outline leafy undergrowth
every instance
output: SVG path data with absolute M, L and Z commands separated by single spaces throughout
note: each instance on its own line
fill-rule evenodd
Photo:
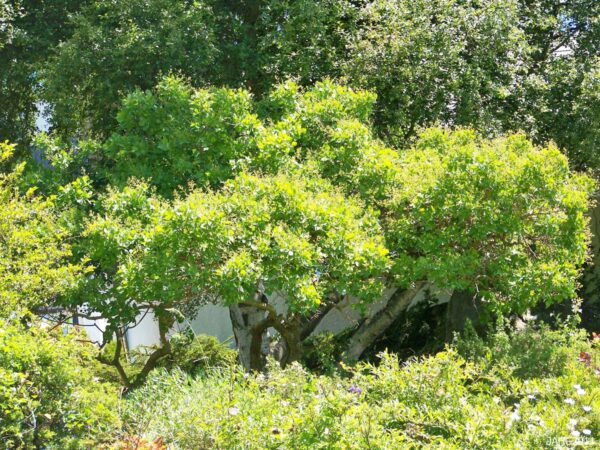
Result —
M 0 319 L 0 449 L 80 449 L 94 448 L 101 442 L 110 440 L 119 426 L 118 407 L 118 388 L 97 378 L 96 374 L 99 363 L 94 360 L 95 348 L 90 344 L 81 342 L 85 337 L 75 332 L 64 335 L 61 328 L 52 329 L 46 324 L 34 323 L 27 327 L 20 323 L 13 323 Z
M 511 449 L 598 448 L 600 433 L 600 351 L 579 332 L 541 328 L 512 333 L 499 332 L 486 341 L 470 337 L 436 355 L 400 363 L 394 355 L 382 354 L 378 365 L 364 364 L 352 369 L 349 375 L 317 376 L 296 365 L 280 371 L 273 363 L 266 374 L 247 375 L 236 369 L 218 369 L 204 377 L 192 378 L 179 370 L 154 372 L 143 387 L 129 395 L 123 406 L 124 433 L 152 442 L 159 438 L 169 448 L 194 449 L 217 448 L 242 448 L 247 449 L 286 448 L 301 449 L 428 448 Z

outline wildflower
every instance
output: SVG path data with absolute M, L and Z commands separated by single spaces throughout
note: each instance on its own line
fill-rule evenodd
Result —
M 577 424 L 578 421 L 575 419 L 570 419 L 568 423 L 568 427 L 570 428 L 574 428 Z
M 575 430 L 574 429 L 571 433 L 571 435 L 575 437 L 579 437 L 581 433 L 579 431 Z
M 582 432 L 583 434 L 587 436 L 591 435 L 591 430 L 587 429 L 583 429 Z
M 531 400 L 535 400 L 536 399 L 535 395 L 531 394 L 530 394 L 526 397 Z
M 592 410 L 591 406 L 584 406 L 582 407 L 585 412 L 590 412 Z
M 236 407 L 231 407 L 228 409 L 228 413 L 233 416 L 239 414 L 239 409 Z
M 362 391 L 361 388 L 353 384 L 353 385 L 350 386 L 348 390 L 349 390 L 349 392 L 359 395 L 363 392 Z
M 573 387 L 576 391 L 577 390 L 581 389 L 581 385 L 580 384 L 577 384 L 573 385 Z
M 564 402 L 570 405 L 574 405 L 575 403 L 574 399 L 568 398 L 564 400 Z
M 577 389 L 576 393 L 579 395 L 583 395 L 585 394 L 585 390 L 581 388 L 579 389 Z

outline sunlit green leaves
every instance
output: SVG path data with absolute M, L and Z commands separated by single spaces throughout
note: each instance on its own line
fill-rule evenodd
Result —
M 386 205 L 389 212 L 385 222 L 391 248 L 414 257 L 417 278 L 426 277 L 437 285 L 463 289 L 468 288 L 479 291 L 483 296 L 500 300 L 503 308 L 523 310 L 539 301 L 552 302 L 575 296 L 578 269 L 586 258 L 588 201 L 595 184 L 585 176 L 571 174 L 565 157 L 556 147 L 536 148 L 521 134 L 493 140 L 482 140 L 470 131 L 449 131 L 434 129 L 426 132 L 412 149 L 401 154 L 401 172 L 408 169 L 408 176 L 399 176 Z M 422 180 L 416 183 L 406 182 L 417 167 Z M 400 276 L 412 259 L 401 259 Z
M 19 165 L 15 171 L 0 173 L 0 315 L 17 314 L 23 310 L 47 306 L 49 299 L 66 291 L 74 284 L 85 265 L 85 261 L 79 261 L 74 263 L 70 260 L 71 248 L 67 231 L 60 223 L 59 218 L 60 213 L 49 200 L 36 196 L 33 188 L 24 194 L 19 193 L 17 187 L 24 165 Z M 0 163 L 8 159 L 13 152 L 14 146 L 7 143 L 0 143 Z

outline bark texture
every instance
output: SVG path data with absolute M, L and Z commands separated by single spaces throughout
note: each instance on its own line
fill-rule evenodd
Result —
M 259 329 L 267 317 L 267 312 L 263 309 L 252 306 L 237 304 L 229 306 L 230 315 L 240 363 L 247 371 L 254 370 L 260 370 L 264 365 L 265 354 L 264 349 L 266 342 L 264 338 L 264 332 L 266 328 L 260 330 L 260 337 L 257 336 Z

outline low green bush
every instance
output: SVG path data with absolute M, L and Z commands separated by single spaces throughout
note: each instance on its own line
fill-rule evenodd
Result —
M 178 368 L 189 374 L 195 375 L 205 372 L 210 368 L 223 367 L 228 367 L 235 364 L 237 356 L 236 351 L 228 347 L 213 336 L 203 335 L 195 335 L 190 332 L 186 332 L 173 335 L 170 341 L 172 350 L 170 355 L 167 356 L 160 361 L 160 366 L 165 367 L 169 369 Z
M 564 327 L 554 330 L 546 324 L 532 322 L 518 332 L 511 331 L 510 327 L 501 320 L 495 327 L 495 331 L 484 339 L 478 336 L 469 323 L 463 335 L 456 338 L 455 344 L 459 353 L 470 360 L 474 360 L 483 365 L 489 370 L 497 370 L 501 369 L 509 372 L 512 376 L 525 379 L 539 377 L 542 369 L 545 377 L 559 376 L 569 369 L 568 361 L 572 356 L 573 348 L 588 348 L 585 344 L 586 339 L 584 330 L 571 327 Z
M 89 448 L 109 438 L 118 425 L 118 391 L 115 386 L 102 382 L 93 376 L 96 363 L 93 358 L 94 348 L 78 341 L 84 337 L 74 333 L 64 335 L 61 328 L 50 332 L 36 324 L 27 326 L 0 320 L 0 448 L 37 448 L 50 449 Z
M 295 364 L 282 371 L 273 363 L 265 374 L 248 375 L 234 368 L 212 370 L 204 377 L 193 378 L 179 370 L 153 372 L 145 386 L 131 393 L 124 401 L 123 416 L 126 432 L 150 441 L 160 437 L 173 448 L 188 449 L 225 448 L 263 449 L 267 448 L 320 449 L 408 448 L 537 449 L 574 448 L 585 445 L 592 449 L 600 444 L 600 353 L 582 334 L 539 328 L 510 333 L 501 330 L 484 342 L 473 337 L 470 347 L 464 342 L 434 356 L 412 359 L 402 364 L 395 356 L 383 353 L 378 365 L 362 364 L 350 369 L 350 376 L 318 376 Z

